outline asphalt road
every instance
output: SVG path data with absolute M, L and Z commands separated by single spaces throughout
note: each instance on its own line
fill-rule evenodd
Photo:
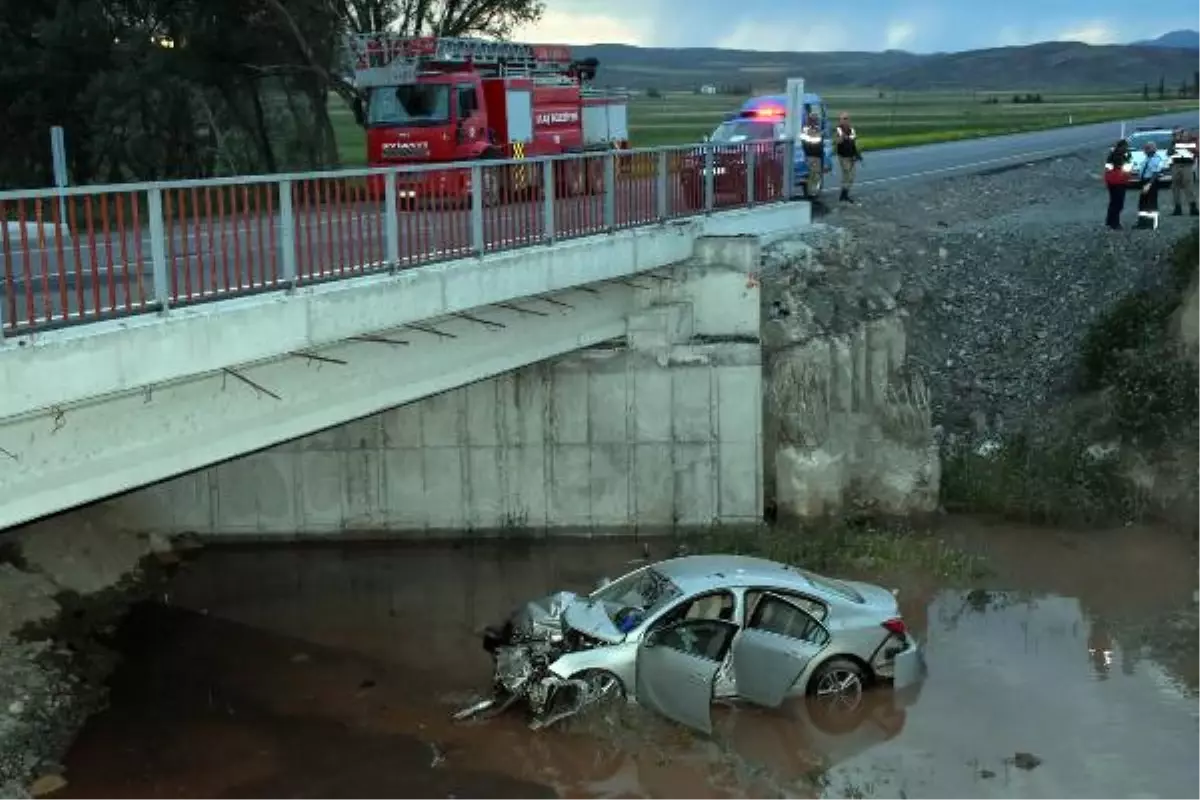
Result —
M 903 181 L 922 181 L 981 171 L 1095 146 L 1099 152 L 1114 143 L 1121 135 L 1121 122 L 1108 122 L 1074 126 L 1043 131 L 870 152 L 866 154 L 858 172 L 856 183 L 860 189 Z M 1185 126 L 1195 128 L 1200 125 L 1200 111 L 1175 113 L 1127 121 L 1124 127 L 1128 134 L 1137 125 Z
M 0 315 L 6 328 L 63 324 L 65 318 L 105 316 L 155 305 L 149 234 L 143 230 L 114 235 L 109 241 L 65 240 L 61 251 L 52 236 L 44 241 L 11 233 L 0 253 Z M 211 230 L 173 221 L 166 227 L 170 301 L 175 304 L 222 297 L 248 290 L 277 288 L 282 267 L 279 217 L 262 215 L 215 224 Z M 866 153 L 858 175 L 859 191 L 903 181 L 922 181 L 987 170 L 1090 147 L 1100 152 L 1120 135 L 1120 123 L 1099 123 L 1035 132 Z M 296 212 L 296 268 L 301 279 L 334 278 L 369 270 L 385 261 L 382 202 L 341 205 L 337 211 Z M 402 264 L 411 266 L 470 253 L 470 213 L 464 209 L 444 211 L 417 210 L 401 213 L 398 228 Z M 485 239 L 488 251 L 510 249 L 543 241 L 541 200 L 485 209 Z M 602 231 L 603 201 L 599 196 L 558 199 L 555 204 L 556 229 L 561 238 Z M 618 224 L 631 226 L 657 218 L 653 180 L 623 180 L 617 202 Z M 1138 125 L 1198 125 L 1200 113 L 1182 112 L 1126 122 L 1127 131 Z M 678 212 L 686 208 L 678 183 L 672 184 L 669 206 Z M 721 196 L 720 205 L 740 199 Z

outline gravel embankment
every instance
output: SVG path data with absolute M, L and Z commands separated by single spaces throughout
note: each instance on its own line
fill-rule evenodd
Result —
M 1161 225 L 1158 231 L 1134 230 L 1136 194 L 1128 194 L 1124 216 L 1127 230 L 1111 231 L 1102 226 L 1108 197 L 1100 176 L 1103 152 L 1087 152 L 985 174 L 910 186 L 863 190 L 855 206 L 838 203 L 836 187 L 827 196 L 829 210 L 820 221 L 846 229 L 852 236 L 854 256 L 861 272 L 901 275 L 901 298 L 909 313 L 910 359 L 927 377 L 934 400 L 934 419 L 949 429 L 963 428 L 985 415 L 991 425 L 1017 422 L 1066 385 L 1082 335 L 1097 315 L 1133 289 L 1166 274 L 1168 252 L 1176 240 L 1197 226 L 1191 216 L 1173 217 L 1170 192 L 1160 192 Z
M 115 530 L 87 509 L 0 534 L 0 797 L 20 797 L 50 791 L 63 785 L 61 757 L 88 715 L 104 705 L 106 678 L 116 657 L 104 644 L 129 603 L 151 589 L 163 566 L 175 563 L 174 544 L 160 537 L 143 537 Z

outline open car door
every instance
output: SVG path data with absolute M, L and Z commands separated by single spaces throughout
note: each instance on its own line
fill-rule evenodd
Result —
M 829 634 L 817 620 L 798 606 L 777 595 L 766 593 L 758 602 L 745 628 L 733 646 L 733 665 L 739 697 L 753 703 L 770 707 L 778 707 L 788 695 L 794 683 L 810 662 L 829 642 Z
M 689 619 L 649 632 L 639 646 L 636 668 L 636 696 L 639 703 L 681 724 L 711 734 L 711 706 L 716 675 L 738 629 L 736 624 L 724 620 L 704 619 Z

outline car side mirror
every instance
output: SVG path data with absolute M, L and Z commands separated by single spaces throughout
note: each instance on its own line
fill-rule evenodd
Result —
M 648 648 L 657 646 L 661 630 L 662 629 L 656 629 L 647 633 L 643 639 L 642 645 Z

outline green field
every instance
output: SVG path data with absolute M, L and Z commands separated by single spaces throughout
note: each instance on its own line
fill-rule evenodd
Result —
M 881 95 L 873 90 L 832 90 L 822 94 L 832 115 L 844 111 L 850 113 L 864 149 L 896 147 L 1043 129 L 1070 124 L 1123 120 L 1178 110 L 1196 109 L 1196 99 L 1143 100 L 1140 93 L 1074 94 L 1043 92 L 1041 103 L 1012 103 L 1013 95 L 1026 92 L 898 92 Z M 630 100 L 631 141 L 635 147 L 693 143 L 712 130 L 727 113 L 738 108 L 744 98 L 726 95 L 699 95 L 688 93 L 668 93 L 659 98 L 635 97 Z M 361 165 L 365 158 L 364 135 L 342 100 L 331 96 L 330 107 L 343 165 Z

